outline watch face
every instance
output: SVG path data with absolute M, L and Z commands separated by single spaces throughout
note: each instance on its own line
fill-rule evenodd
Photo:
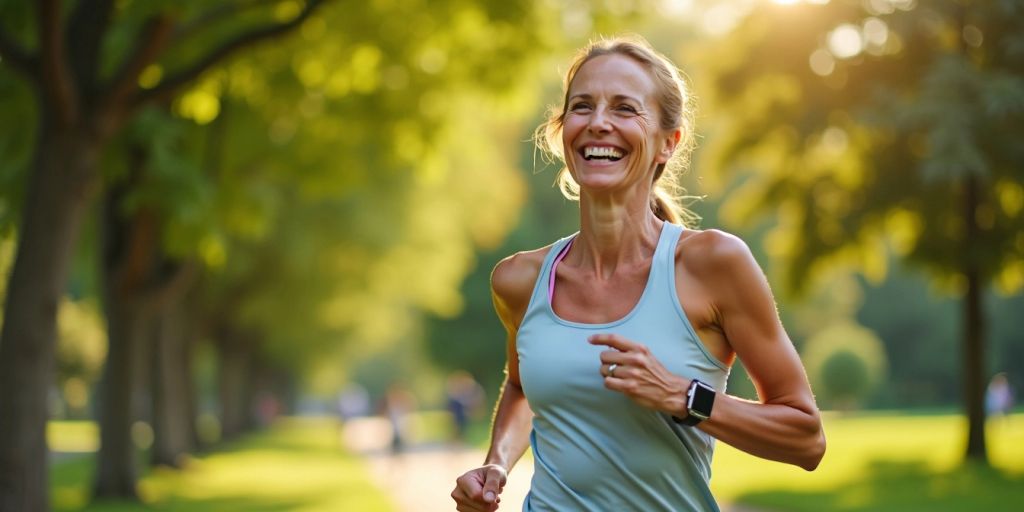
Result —
M 714 402 L 715 394 L 714 390 L 704 385 L 699 384 L 694 387 L 690 402 L 690 410 L 697 412 L 705 416 L 709 416 Z

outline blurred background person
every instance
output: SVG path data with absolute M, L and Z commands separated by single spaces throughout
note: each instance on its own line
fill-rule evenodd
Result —
M 459 369 L 448 376 L 446 386 L 446 406 L 452 421 L 452 440 L 459 445 L 463 445 L 466 441 L 466 435 L 471 417 L 476 416 L 484 399 L 484 391 L 478 382 L 467 372 Z

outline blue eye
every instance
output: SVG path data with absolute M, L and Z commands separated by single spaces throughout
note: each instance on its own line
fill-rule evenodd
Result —
M 639 111 L 631 105 L 623 104 L 616 108 L 620 111 L 632 114 L 635 114 Z

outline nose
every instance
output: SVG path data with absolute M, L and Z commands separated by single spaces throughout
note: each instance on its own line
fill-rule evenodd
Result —
M 606 133 L 610 131 L 612 127 L 610 117 L 607 111 L 604 107 L 600 107 L 593 110 L 589 119 L 588 126 L 589 130 L 595 133 Z

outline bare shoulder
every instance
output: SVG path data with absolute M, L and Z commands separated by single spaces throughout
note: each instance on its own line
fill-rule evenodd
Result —
M 512 320 L 506 316 L 521 317 L 524 313 L 528 304 L 545 257 L 550 246 L 543 248 L 516 253 L 501 260 L 495 267 L 491 275 L 491 286 L 495 304 L 503 320 Z M 514 323 L 519 324 L 517 319 Z
M 735 271 L 753 267 L 755 269 L 760 270 L 748 245 L 741 239 L 734 235 L 718 229 L 706 230 L 685 230 L 680 239 L 676 252 L 676 258 L 677 264 L 682 265 L 699 275 L 706 273 L 717 273 L 727 271 Z

